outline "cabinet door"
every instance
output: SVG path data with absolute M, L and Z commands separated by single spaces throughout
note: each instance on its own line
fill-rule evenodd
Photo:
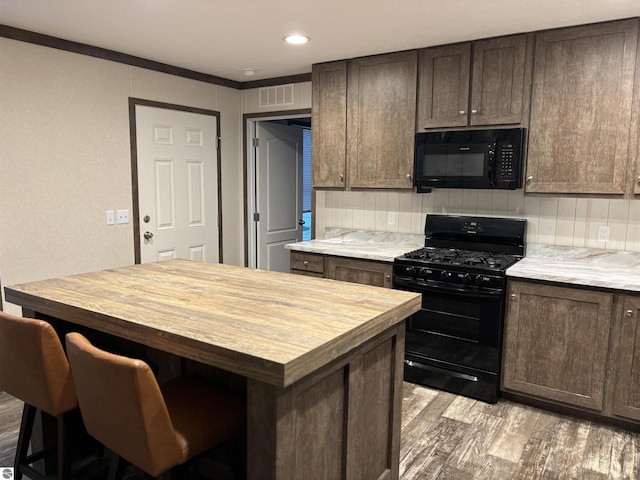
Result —
M 392 276 L 393 265 L 388 263 L 371 261 L 358 260 L 336 257 L 326 257 L 325 270 L 325 277 L 327 278 L 349 282 L 391 288 L 392 284 L 391 280 Z
M 466 126 L 468 121 L 469 87 L 471 44 L 463 44 L 440 47 L 428 48 L 420 51 L 419 62 L 418 122 L 416 126 L 416 131 L 421 131 L 428 128 Z
M 509 299 L 505 329 L 505 341 L 503 365 L 503 389 L 601 412 L 603 408 L 604 385 L 613 300 L 612 294 L 576 289 L 512 281 L 509 284 Z
M 345 183 L 347 100 L 347 61 L 340 61 L 324 64 L 313 65 L 312 70 L 312 151 L 313 187 L 345 187 Z
M 379 188 L 412 189 L 415 112 L 416 104 L 417 64 L 417 52 L 413 51 L 351 60 L 348 69 L 348 140 L 347 157 L 349 186 L 357 188 Z
M 638 19 L 544 32 L 537 35 L 534 63 L 526 192 L 623 194 L 625 189 L 625 176 L 628 159 L 635 62 L 638 32 Z
M 475 42 L 473 46 L 473 66 L 471 96 L 470 125 L 517 124 L 522 122 L 523 100 L 525 77 L 526 35 L 511 36 Z
M 614 335 L 612 344 L 616 346 L 611 350 L 611 374 L 615 376 L 613 406 L 613 414 L 640 421 L 640 297 L 622 296 L 621 301 L 622 306 L 614 322 Z

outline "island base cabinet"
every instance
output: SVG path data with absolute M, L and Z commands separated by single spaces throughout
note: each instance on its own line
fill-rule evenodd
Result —
M 613 294 L 515 281 L 510 281 L 507 314 L 505 325 L 505 349 L 503 357 L 503 390 L 573 406 L 599 413 L 603 411 L 606 370 L 613 303 Z
M 248 458 L 256 459 L 247 466 L 247 480 L 303 479 L 308 480 L 337 479 L 352 480 L 397 480 L 399 475 L 400 426 L 404 345 L 404 325 L 396 326 L 329 365 L 325 370 L 315 373 L 288 387 L 283 388 L 252 380 L 248 381 Z
M 640 422 L 640 297 L 622 296 L 614 319 L 612 344 L 617 346 L 611 353 L 611 375 L 615 377 L 615 382 L 612 404 L 613 415 Z

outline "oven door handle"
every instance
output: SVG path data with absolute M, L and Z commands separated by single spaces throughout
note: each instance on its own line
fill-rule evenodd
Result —
M 485 288 L 477 290 L 472 290 L 464 288 L 458 288 L 443 284 L 433 282 L 423 283 L 417 285 L 412 282 L 404 282 L 401 280 L 394 280 L 394 287 L 401 286 L 403 290 L 407 290 L 420 293 L 428 293 L 432 291 L 445 293 L 458 294 L 471 297 L 486 298 L 495 298 L 499 297 L 503 294 L 503 290 L 499 289 L 493 289 Z

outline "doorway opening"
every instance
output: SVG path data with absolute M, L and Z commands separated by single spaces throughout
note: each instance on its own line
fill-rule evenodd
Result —
M 289 251 L 284 248 L 286 244 L 313 238 L 313 214 L 311 172 L 311 110 L 304 110 L 293 113 L 278 112 L 267 115 L 245 115 L 244 131 L 245 135 L 246 183 L 245 199 L 246 211 L 246 265 L 250 267 L 289 272 Z

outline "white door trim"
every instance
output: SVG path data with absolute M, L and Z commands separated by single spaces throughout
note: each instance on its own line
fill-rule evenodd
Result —
M 253 219 L 254 213 L 256 213 L 255 207 L 257 202 L 256 195 L 256 153 L 252 143 L 257 131 L 256 123 L 264 121 L 281 120 L 311 117 L 311 109 L 305 109 L 294 113 L 278 112 L 274 112 L 270 114 L 244 114 L 243 135 L 245 142 L 245 163 L 244 167 L 246 180 L 245 185 L 245 205 L 246 233 L 245 237 L 246 251 L 245 265 L 252 268 L 257 268 L 257 233 L 256 224 Z
M 141 263 L 140 237 L 141 234 L 140 221 L 139 189 L 137 159 L 138 155 L 137 142 L 136 106 L 144 106 L 208 115 L 216 117 L 216 124 L 218 143 L 216 164 L 217 174 L 217 184 L 215 187 L 217 191 L 218 207 L 218 238 L 219 262 L 223 264 L 222 223 L 222 202 L 221 177 L 221 153 L 220 112 L 216 111 L 143 99 L 131 97 L 129 97 L 129 115 L 131 158 L 132 192 L 132 213 L 131 218 L 133 227 L 134 255 L 135 264 Z

